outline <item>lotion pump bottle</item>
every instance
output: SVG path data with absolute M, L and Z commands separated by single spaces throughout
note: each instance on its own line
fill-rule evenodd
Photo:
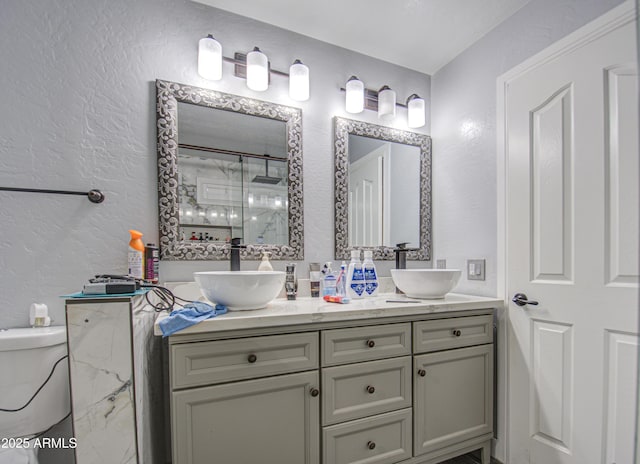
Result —
M 262 251 L 262 260 L 259 265 L 258 267 L 258 271 L 273 271 L 273 268 L 269 260 L 269 257 L 270 253 L 266 251 Z
M 365 250 L 364 253 L 363 269 L 365 280 L 365 296 L 370 297 L 377 296 L 378 292 L 379 284 L 376 270 L 375 265 L 372 258 L 372 250 Z
M 360 250 L 351 250 L 351 259 L 347 273 L 347 296 L 353 299 L 360 299 L 364 297 L 365 289 L 365 279 L 362 264 L 359 258 L 360 254 Z
M 128 274 L 137 279 L 144 279 L 144 244 L 141 238 L 142 238 L 143 234 L 136 230 L 129 230 L 131 237 L 128 250 Z

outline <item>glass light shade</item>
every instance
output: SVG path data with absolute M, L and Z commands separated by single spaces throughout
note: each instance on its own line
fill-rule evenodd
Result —
M 407 102 L 408 116 L 408 128 L 417 128 L 421 127 L 425 125 L 425 100 L 415 94 L 410 96 Z
M 291 66 L 289 72 L 289 92 L 290 98 L 296 101 L 305 101 L 309 99 L 309 68 L 299 60 L 296 60 Z
M 268 59 L 266 55 L 260 51 L 258 47 L 255 47 L 254 50 L 248 53 L 246 59 L 247 71 L 246 69 L 247 83 L 247 87 L 252 90 L 257 91 L 263 91 L 267 90 L 269 82 Z
M 202 77 L 209 80 L 220 80 L 222 77 L 222 48 L 220 43 L 214 39 L 212 35 L 208 35 L 208 37 L 199 40 L 198 51 L 198 74 Z
M 362 112 L 364 109 L 364 83 L 358 79 L 353 75 L 347 82 L 345 87 L 346 91 L 346 95 L 345 108 L 347 112 L 353 114 Z
M 392 89 L 387 86 L 383 86 L 380 90 L 378 94 L 378 118 L 385 121 L 389 121 L 395 118 L 396 112 L 396 93 Z

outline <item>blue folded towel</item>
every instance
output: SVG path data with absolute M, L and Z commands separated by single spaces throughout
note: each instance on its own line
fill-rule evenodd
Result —
M 168 317 L 160 321 L 159 324 L 164 337 L 171 335 L 183 329 L 196 324 L 203 320 L 211 318 L 223 314 L 227 313 L 227 307 L 219 304 L 214 307 L 207 303 L 195 301 L 187 304 L 181 309 L 176 309 L 172 311 Z

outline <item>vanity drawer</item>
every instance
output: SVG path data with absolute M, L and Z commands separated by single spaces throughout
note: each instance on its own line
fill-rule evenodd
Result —
M 464 317 L 436 320 L 415 322 L 413 330 L 413 339 L 414 353 L 421 353 L 468 346 L 490 343 L 493 341 L 493 317 L 489 315 L 481 316 Z
M 323 464 L 391 464 L 411 458 L 411 409 L 404 409 L 368 418 L 324 428 L 323 453 Z
M 322 332 L 322 365 L 327 366 L 407 355 L 411 354 L 411 323 L 403 323 L 364 327 L 328 330 Z
M 318 332 L 278 335 L 173 345 L 171 351 L 172 388 L 176 389 L 286 373 L 318 368 Z
M 412 385 L 411 356 L 402 357 L 356 364 L 326 368 L 322 370 L 323 414 L 323 425 L 329 425 L 395 410 L 411 406 L 412 399 L 411 392 Z

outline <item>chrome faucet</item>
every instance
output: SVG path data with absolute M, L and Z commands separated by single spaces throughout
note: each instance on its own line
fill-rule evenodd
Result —
M 230 259 L 230 271 L 240 271 L 240 250 L 247 247 L 241 244 L 242 238 L 231 238 Z

